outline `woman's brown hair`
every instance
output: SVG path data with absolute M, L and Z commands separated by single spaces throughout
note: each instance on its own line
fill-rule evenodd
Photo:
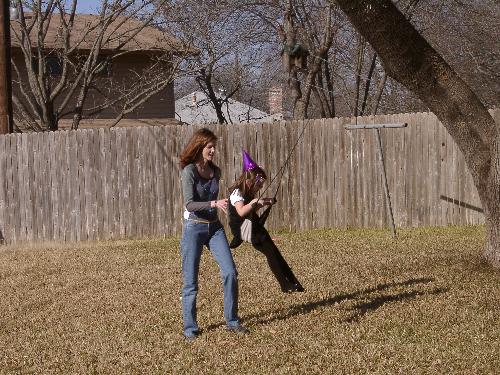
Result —
M 202 152 L 204 147 L 210 142 L 217 142 L 217 136 L 213 132 L 206 128 L 202 128 L 194 132 L 188 143 L 182 152 L 180 156 L 180 161 L 179 163 L 180 169 L 184 169 L 187 165 L 195 162 L 200 156 Z
M 251 170 L 243 172 L 240 176 L 229 188 L 229 193 L 232 193 L 235 189 L 239 189 L 242 195 L 246 199 L 252 199 L 255 197 L 250 194 L 252 190 L 256 175 L 262 175 L 267 180 L 267 175 L 263 169 L 259 167 L 256 167 Z M 253 180 L 252 186 L 249 189 L 246 184 L 246 180 Z

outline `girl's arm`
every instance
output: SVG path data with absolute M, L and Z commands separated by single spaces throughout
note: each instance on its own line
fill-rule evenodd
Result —
M 246 217 L 252 212 L 257 210 L 266 205 L 270 205 L 274 203 L 273 198 L 264 198 L 260 199 L 256 198 L 245 205 L 243 201 L 239 201 L 234 204 L 235 208 L 237 212 L 240 217 Z

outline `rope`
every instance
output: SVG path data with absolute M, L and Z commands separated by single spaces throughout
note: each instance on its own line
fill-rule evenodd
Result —
M 259 194 L 259 198 L 267 191 L 277 177 L 281 174 L 280 178 L 279 178 L 278 182 L 281 182 L 282 179 L 284 174 L 285 169 L 289 162 L 295 150 L 298 143 L 303 136 L 306 128 L 308 124 L 311 119 L 306 119 L 303 124 L 302 129 L 296 141 L 287 157 L 287 158 L 276 174 L 270 181 L 268 186 L 260 193 Z M 282 184 L 278 183 L 275 193 L 274 192 L 273 198 L 276 198 L 278 192 L 281 185 Z

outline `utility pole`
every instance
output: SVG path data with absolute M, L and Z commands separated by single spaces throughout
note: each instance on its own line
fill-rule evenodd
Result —
M 13 128 L 12 114 L 11 83 L 11 67 L 10 44 L 10 16 L 9 12 L 10 8 L 10 0 L 0 0 L 0 134 L 7 134 L 12 132 Z

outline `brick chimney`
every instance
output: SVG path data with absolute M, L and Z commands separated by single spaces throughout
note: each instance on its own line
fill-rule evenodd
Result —
M 282 114 L 283 110 L 282 105 L 283 107 L 283 95 L 282 88 L 279 86 L 274 86 L 269 89 L 269 111 L 270 115 L 281 114 Z

